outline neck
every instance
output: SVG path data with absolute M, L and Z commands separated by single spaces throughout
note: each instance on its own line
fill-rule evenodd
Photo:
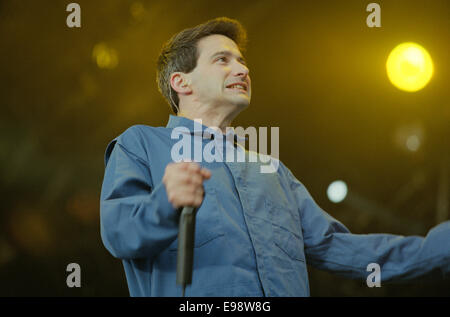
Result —
M 216 127 L 220 129 L 224 133 L 226 133 L 226 127 L 230 127 L 232 122 L 239 112 L 238 111 L 230 112 L 224 112 L 219 108 L 215 108 L 202 109 L 202 107 L 197 107 L 194 109 L 184 109 L 179 112 L 176 116 L 184 117 L 192 120 L 197 119 L 202 119 L 202 124 L 208 127 Z

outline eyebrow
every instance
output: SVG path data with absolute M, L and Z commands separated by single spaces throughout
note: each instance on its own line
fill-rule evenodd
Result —
M 214 53 L 211 57 L 211 59 L 213 59 L 218 56 L 223 55 L 228 57 L 233 56 L 233 54 L 232 52 L 228 50 L 223 50 L 225 51 L 221 51 Z M 238 59 L 245 64 L 246 64 L 246 60 L 243 56 L 239 56 Z

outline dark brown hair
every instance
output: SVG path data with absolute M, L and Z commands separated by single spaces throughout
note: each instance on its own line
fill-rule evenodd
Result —
M 246 31 L 239 21 L 224 17 L 213 19 L 202 24 L 184 30 L 175 35 L 163 45 L 162 49 L 157 61 L 157 82 L 159 90 L 171 107 L 176 115 L 179 101 L 178 95 L 172 88 L 170 84 L 170 77 L 173 72 L 178 72 L 189 73 L 196 67 L 199 54 L 197 48 L 197 44 L 200 39 L 209 35 L 218 34 L 226 36 L 234 41 L 240 50 L 244 52 L 247 39 Z

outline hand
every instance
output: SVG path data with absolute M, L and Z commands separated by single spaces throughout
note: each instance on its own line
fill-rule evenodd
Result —
M 169 202 L 177 209 L 184 206 L 199 207 L 203 200 L 204 195 L 203 182 L 211 177 L 211 173 L 208 169 L 202 168 L 197 162 L 179 162 L 177 163 L 171 163 L 167 165 L 162 181 L 165 186 Z

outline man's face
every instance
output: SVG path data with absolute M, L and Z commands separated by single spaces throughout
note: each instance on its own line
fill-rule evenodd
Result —
M 189 75 L 191 79 L 191 86 L 194 98 L 199 102 L 213 107 L 230 105 L 239 108 L 243 108 L 249 105 L 251 97 L 251 83 L 247 66 L 243 57 L 234 41 L 227 37 L 222 35 L 210 35 L 199 40 L 198 44 L 198 50 L 199 56 L 196 67 Z

